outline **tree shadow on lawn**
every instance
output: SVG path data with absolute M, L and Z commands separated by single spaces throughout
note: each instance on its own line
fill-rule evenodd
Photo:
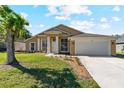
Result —
M 15 67 L 20 70 L 24 73 L 30 74 L 30 75 L 34 76 L 34 79 L 35 77 L 37 81 L 38 79 L 38 84 L 37 84 L 31 87 L 39 88 L 38 87 L 54 88 L 52 87 L 57 88 L 65 88 L 63 87 L 68 88 L 77 88 L 81 87 L 77 81 L 76 83 L 76 79 L 72 72 L 69 70 L 71 69 L 65 68 L 62 70 L 57 70 L 46 68 L 41 69 L 37 68 L 29 68 L 31 69 L 26 68 L 19 64 L 18 66 L 13 65 L 11 66 Z

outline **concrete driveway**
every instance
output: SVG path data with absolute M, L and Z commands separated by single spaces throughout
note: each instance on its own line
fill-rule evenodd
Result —
M 100 86 L 100 87 L 105 88 L 124 88 L 124 60 L 119 58 L 111 57 L 96 57 L 82 56 L 78 56 L 78 57 L 83 65 L 85 66 L 91 75 L 94 79 Z

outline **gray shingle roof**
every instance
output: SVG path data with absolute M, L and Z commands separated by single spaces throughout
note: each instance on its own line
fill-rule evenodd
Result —
M 74 37 L 112 37 L 114 36 L 104 35 L 96 34 L 86 33 L 82 33 L 82 34 L 71 36 Z

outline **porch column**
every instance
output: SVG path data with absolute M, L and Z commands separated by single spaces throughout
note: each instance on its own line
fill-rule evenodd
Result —
M 48 54 L 51 53 L 50 48 L 50 36 L 48 36 L 47 39 L 47 52 Z
M 37 51 L 40 51 L 40 38 L 38 38 L 37 41 Z
M 59 53 L 59 38 L 60 37 L 56 36 L 56 53 Z
M 40 44 L 40 48 L 41 52 L 43 52 L 42 49 L 42 41 L 43 39 L 41 37 Z

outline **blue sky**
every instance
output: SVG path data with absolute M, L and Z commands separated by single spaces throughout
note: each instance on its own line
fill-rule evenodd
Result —
M 20 14 L 28 20 L 30 24 L 29 27 L 26 28 L 34 35 L 35 35 L 51 27 L 55 26 L 59 24 L 64 24 L 71 27 L 75 28 L 83 32 L 93 33 L 100 34 L 112 35 L 113 34 L 120 34 L 124 33 L 124 6 L 115 6 L 95 5 L 97 6 L 93 5 L 89 6 L 73 5 L 52 6 L 42 5 L 11 5 L 10 8 L 14 10 L 16 12 Z

